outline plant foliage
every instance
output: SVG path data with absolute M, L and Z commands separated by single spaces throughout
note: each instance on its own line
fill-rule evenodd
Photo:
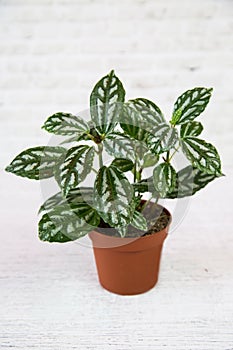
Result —
M 68 148 L 60 146 L 39 146 L 25 150 L 15 157 L 6 170 L 19 176 L 37 180 L 54 177 L 60 187 L 60 191 L 47 199 L 40 209 L 39 238 L 44 241 L 53 242 L 66 242 L 76 240 L 101 225 L 115 228 L 122 237 L 126 236 L 130 226 L 146 231 L 148 227 L 148 222 L 142 211 L 141 199 L 144 193 L 149 192 L 156 201 L 160 198 L 180 198 L 193 195 L 222 174 L 219 154 L 214 146 L 199 137 L 203 130 L 203 125 L 195 119 L 204 111 L 211 97 L 212 88 L 197 87 L 181 94 L 175 102 L 171 119 L 168 123 L 160 109 L 154 102 L 144 98 L 136 98 L 125 102 L 125 91 L 122 83 L 112 70 L 94 86 L 90 96 L 90 120 L 84 120 L 81 116 L 68 113 L 59 112 L 48 117 L 42 128 L 50 133 L 67 137 L 61 144 L 65 145 L 72 141 L 72 147 Z M 189 163 L 184 169 L 176 170 L 172 160 L 176 152 L 183 152 Z M 92 186 L 87 188 L 83 182 L 91 175 Z M 145 167 L 151 170 L 151 176 L 147 178 L 143 177 Z M 109 165 L 104 164 L 106 156 L 111 157 Z

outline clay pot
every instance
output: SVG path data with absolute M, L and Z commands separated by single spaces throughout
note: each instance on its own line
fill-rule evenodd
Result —
M 97 270 L 100 284 L 106 289 L 111 292 L 123 295 L 132 295 L 145 292 L 154 287 L 158 280 L 160 260 L 164 239 L 167 237 L 169 227 L 171 220 L 171 214 L 165 209 L 170 218 L 169 224 L 166 228 L 159 232 L 141 237 L 137 238 L 129 238 L 113 237 L 94 231 L 88 234 L 92 241 Z

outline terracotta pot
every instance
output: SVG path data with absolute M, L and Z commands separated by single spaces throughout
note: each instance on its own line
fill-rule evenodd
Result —
M 166 228 L 159 232 L 141 237 L 137 238 L 129 238 L 113 237 L 94 231 L 88 234 L 92 241 L 97 270 L 100 284 L 106 289 L 114 293 L 125 295 L 132 295 L 145 292 L 154 287 L 158 279 L 160 260 L 164 239 L 167 237 L 169 227 L 171 220 L 171 214 L 165 209 L 170 218 L 169 224 Z

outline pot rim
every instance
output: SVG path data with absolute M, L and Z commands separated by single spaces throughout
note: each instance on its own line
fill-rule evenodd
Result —
M 120 250 L 122 251 L 127 250 L 141 250 L 153 248 L 155 246 L 161 244 L 167 236 L 170 225 L 172 220 L 172 216 L 168 209 L 159 204 L 157 205 L 164 209 L 169 216 L 169 221 L 166 227 L 162 230 L 158 232 L 154 232 L 150 234 L 144 236 L 134 237 L 117 237 L 104 234 L 94 230 L 87 234 L 92 241 L 93 248 L 110 248 Z

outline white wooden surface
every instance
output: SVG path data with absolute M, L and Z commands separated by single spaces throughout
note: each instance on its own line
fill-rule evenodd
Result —
M 233 350 L 233 274 L 232 183 L 233 175 L 232 152 L 232 123 L 233 2 L 226 0 L 159 0 L 155 1 L 131 0 L 120 1 L 62 0 L 0 0 L 0 141 L 1 211 L 0 280 L 0 349 L 81 350 L 177 349 L 182 350 Z M 18 152 L 29 146 L 48 143 L 50 137 L 39 129 L 45 117 L 56 111 L 63 110 L 75 112 L 88 107 L 88 95 L 94 83 L 111 68 L 115 68 L 129 92 L 128 97 L 144 96 L 155 100 L 168 115 L 175 97 L 187 88 L 201 85 L 214 87 L 215 92 L 211 103 L 203 117 L 203 122 L 206 126 L 205 137 L 217 146 L 222 156 L 224 172 L 227 176 L 212 183 L 189 202 L 189 208 L 182 222 L 176 222 L 165 244 L 159 283 L 154 289 L 140 296 L 124 297 L 112 294 L 102 289 L 98 284 L 92 251 L 85 242 L 60 245 L 41 243 L 37 237 L 37 221 L 36 212 L 42 200 L 39 184 L 4 173 L 3 168 Z M 166 206 L 172 209 L 174 204 L 167 201 Z

